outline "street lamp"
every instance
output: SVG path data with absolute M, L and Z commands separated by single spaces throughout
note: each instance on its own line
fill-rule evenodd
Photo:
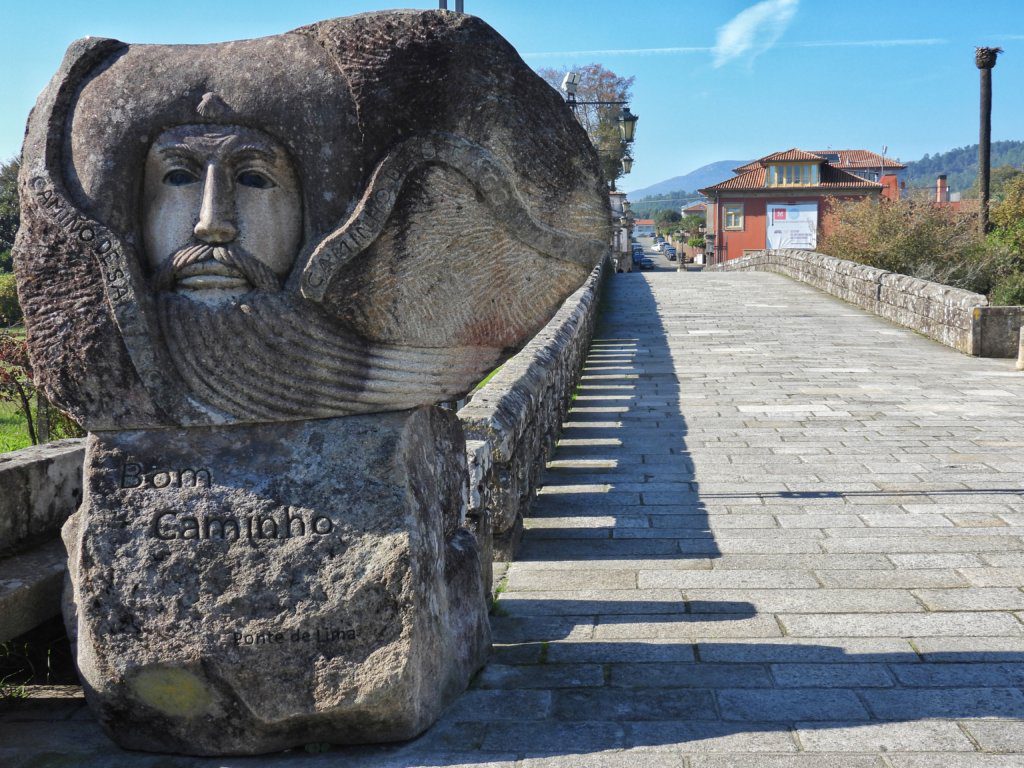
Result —
M 631 172 L 633 164 L 633 158 L 628 154 L 624 154 L 621 159 L 621 163 L 624 174 L 628 174 Z
M 621 112 L 618 119 L 619 124 L 620 136 L 623 142 L 631 144 L 634 140 L 636 125 L 639 118 L 630 111 L 628 105 L 623 104 Z

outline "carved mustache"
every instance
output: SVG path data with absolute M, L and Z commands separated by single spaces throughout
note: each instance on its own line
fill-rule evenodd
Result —
M 281 280 L 276 273 L 267 266 L 247 253 L 237 244 L 215 246 L 204 243 L 188 245 L 180 250 L 159 269 L 154 279 L 155 288 L 159 291 L 167 291 L 172 290 L 176 282 L 186 275 L 180 273 L 186 268 L 204 261 L 213 260 L 231 269 L 247 280 L 254 290 L 268 292 L 276 292 L 281 290 Z

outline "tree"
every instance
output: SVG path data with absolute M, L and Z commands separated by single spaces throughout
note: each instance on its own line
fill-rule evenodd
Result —
M 626 154 L 626 147 L 621 141 L 618 118 L 621 112 L 621 105 L 579 104 L 576 108 L 576 115 L 600 156 L 605 177 L 612 184 L 624 174 L 621 164 L 622 157 Z M 632 97 L 631 91 L 635 77 L 622 77 L 596 63 L 572 70 L 581 76 L 576 95 L 577 102 L 629 102 Z M 542 68 L 537 72 L 553 87 L 560 91 L 562 81 L 569 69 Z
M 678 224 L 682 219 L 681 213 L 675 209 L 662 209 L 655 212 L 653 216 L 656 224 L 660 227 L 667 227 L 672 224 Z
M 993 201 L 1000 201 L 1005 197 L 1007 185 L 1015 178 L 1024 175 L 1024 171 L 1010 164 L 1005 164 L 991 169 L 990 186 L 991 197 Z M 980 179 L 976 176 L 970 187 L 963 194 L 963 198 L 980 199 Z
M 24 339 L 16 336 L 8 331 L 1 331 L 0 336 L 0 402 L 9 402 L 14 404 L 20 412 L 25 422 L 31 444 L 38 444 L 35 418 L 32 407 L 32 402 L 36 391 L 33 379 L 32 369 L 29 361 L 27 344 Z
M 705 217 L 692 214 L 689 214 L 681 219 L 679 228 L 686 232 L 697 233 L 700 226 L 705 225 Z
M 831 256 L 976 292 L 988 294 L 1002 281 L 1020 270 L 1009 249 L 978 233 L 978 213 L 957 211 L 949 207 L 936 206 L 930 199 L 921 200 L 905 199 L 881 202 L 869 199 L 853 202 L 842 202 L 831 199 L 824 228 L 826 234 L 819 242 L 819 250 Z
M 0 271 L 10 271 L 10 253 L 20 221 L 17 182 L 18 173 L 20 169 L 20 161 L 16 158 L 0 163 Z
M 1000 273 L 990 295 L 993 305 L 1024 305 L 1024 173 L 1018 173 L 1000 186 L 1000 201 L 992 208 L 991 219 L 993 227 L 987 238 L 988 242 L 1001 251 Z M 993 190 L 995 198 L 996 180 L 999 168 L 993 171 Z

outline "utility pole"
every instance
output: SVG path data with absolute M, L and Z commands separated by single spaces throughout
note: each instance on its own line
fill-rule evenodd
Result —
M 976 66 L 980 71 L 980 117 L 979 162 L 980 212 L 980 229 L 983 236 L 989 232 L 990 169 L 991 159 L 990 143 L 991 139 L 991 112 L 992 94 L 991 71 L 996 64 L 998 54 L 1002 52 L 1002 48 L 977 47 L 975 57 Z

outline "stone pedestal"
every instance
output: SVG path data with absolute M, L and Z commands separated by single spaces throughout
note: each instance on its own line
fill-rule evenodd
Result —
M 71 561 L 64 615 L 76 644 L 78 665 L 90 705 L 111 736 L 126 748 L 194 754 L 255 754 L 314 742 L 355 743 L 408 739 L 428 728 L 483 663 L 490 645 L 485 592 L 476 540 L 463 526 L 467 492 L 464 438 L 455 415 L 431 406 L 414 411 L 263 425 L 93 433 L 88 439 L 83 504 L 63 530 Z

